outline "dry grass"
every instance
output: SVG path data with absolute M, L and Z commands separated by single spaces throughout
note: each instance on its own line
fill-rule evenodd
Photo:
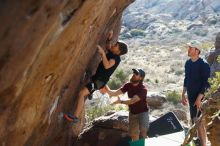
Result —
M 179 46 L 173 47 L 166 47 L 158 45 L 147 45 L 141 46 L 139 42 L 141 40 L 132 39 L 128 41 L 125 41 L 128 43 L 129 47 L 129 52 L 124 58 L 124 59 L 120 65 L 119 68 L 125 70 L 128 74 L 132 74 L 131 68 L 142 68 L 145 70 L 146 74 L 145 80 L 149 90 L 153 92 L 160 92 L 174 88 L 173 90 L 177 90 L 181 89 L 183 83 L 184 73 L 184 66 L 186 59 L 187 61 L 187 56 L 186 51 L 181 48 L 177 47 Z

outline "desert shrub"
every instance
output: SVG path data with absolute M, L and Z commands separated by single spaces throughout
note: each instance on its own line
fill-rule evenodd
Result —
M 130 33 L 133 37 L 140 36 L 145 36 L 145 32 L 143 30 L 137 29 L 132 29 L 130 32 Z
M 215 72 L 215 77 L 214 78 L 210 78 L 209 81 L 211 87 L 210 88 L 210 94 L 211 94 L 217 91 L 220 91 L 220 72 Z M 218 61 L 220 64 L 220 56 L 218 56 Z
M 202 48 L 203 50 L 207 50 L 208 51 L 209 50 L 211 50 L 209 49 L 213 47 L 213 43 L 211 42 L 206 42 L 202 43 Z
M 121 82 L 125 82 L 125 80 L 126 80 L 128 75 L 122 70 L 118 70 L 115 75 L 115 77 L 121 81 Z
M 117 89 L 122 85 L 120 81 L 114 78 L 112 80 L 111 78 L 109 82 L 108 83 L 108 87 L 109 85 L 110 89 L 115 89 L 113 90 Z
M 148 78 L 144 80 L 147 82 L 148 82 L 152 81 Z
M 109 111 L 114 110 L 114 107 L 110 105 L 105 105 L 107 106 L 91 106 L 91 107 L 87 109 L 86 113 L 88 122 L 92 121 L 93 120 L 96 118 L 97 118 L 105 114 Z
M 117 111 L 121 111 L 124 110 L 128 111 L 128 106 L 126 105 L 118 105 L 113 108 Z
M 177 83 L 176 79 L 172 78 L 168 78 L 166 81 L 167 84 L 176 84 Z
M 113 75 L 113 76 L 108 83 L 108 85 L 111 89 L 115 89 L 114 90 L 119 88 L 120 87 L 126 82 L 127 82 L 128 78 L 128 74 L 121 69 L 120 70 L 116 70 L 116 71 Z
M 172 91 L 167 91 L 165 94 L 168 101 L 174 103 L 172 104 L 176 104 L 180 102 L 181 96 L 176 90 Z
M 128 39 L 132 38 L 132 35 L 129 33 L 124 33 L 120 35 L 120 39 L 125 40 L 123 39 Z
M 99 117 L 104 115 L 110 111 L 115 111 L 128 110 L 127 106 L 119 105 L 114 105 L 116 106 L 111 105 L 107 104 L 109 105 L 96 104 L 95 106 L 90 106 L 90 107 L 86 109 L 86 113 L 87 121 L 88 123 Z
M 157 83 L 158 85 L 159 81 L 158 79 L 157 79 L 155 79 L 155 83 Z
M 171 73 L 175 72 L 175 70 L 172 66 L 169 71 L 169 73 Z
M 176 72 L 175 70 L 175 75 L 177 75 L 178 76 L 183 74 L 185 72 L 182 70 L 177 70 Z
M 197 29 L 193 32 L 198 36 L 206 37 L 205 36 L 207 35 L 208 31 L 207 30 Z
M 211 86 L 211 90 L 214 92 L 218 91 L 220 88 L 220 72 L 216 72 L 215 75 L 215 77 L 211 79 L 209 79 L 209 82 Z

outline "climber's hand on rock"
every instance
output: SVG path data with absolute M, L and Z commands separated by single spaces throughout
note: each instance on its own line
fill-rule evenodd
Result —
M 97 45 L 98 51 L 98 52 L 101 56 L 106 54 L 105 53 L 105 52 L 103 48 L 99 45 Z
M 107 38 L 108 40 L 112 40 L 113 36 L 113 30 L 110 30 L 108 33 Z

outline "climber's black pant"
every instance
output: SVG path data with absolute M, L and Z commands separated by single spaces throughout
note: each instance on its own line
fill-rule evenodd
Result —
M 89 82 L 86 86 L 90 93 L 91 94 L 95 91 L 100 89 L 104 87 L 106 84 L 105 82 L 98 80 L 94 80 L 90 82 Z

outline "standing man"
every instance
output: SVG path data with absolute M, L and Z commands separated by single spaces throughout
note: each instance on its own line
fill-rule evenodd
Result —
M 188 46 L 188 56 L 191 58 L 185 62 L 185 74 L 184 85 L 182 95 L 182 104 L 185 105 L 189 102 L 190 114 L 192 122 L 193 123 L 194 123 L 201 113 L 201 102 L 204 97 L 204 93 L 209 86 L 208 79 L 210 76 L 210 66 L 199 57 L 200 53 L 201 45 L 199 41 L 194 40 L 187 44 Z M 203 123 L 200 123 L 200 124 L 197 130 L 199 139 L 200 139 L 201 146 L 206 146 L 206 130 Z M 187 91 L 188 99 L 185 94 Z
M 143 81 L 145 76 L 145 72 L 141 69 L 132 69 L 133 71 L 133 75 L 131 78 L 129 83 L 127 83 L 122 87 L 116 91 L 113 91 L 107 88 L 107 93 L 111 96 L 117 96 L 123 94 L 127 91 L 129 99 L 127 100 L 121 100 L 118 96 L 118 100 L 113 103 L 115 104 L 119 104 L 117 103 L 128 105 L 129 107 L 129 135 L 132 139 L 133 141 L 139 139 L 139 134 L 142 138 L 146 138 L 147 136 L 147 130 L 149 126 L 149 122 L 148 107 L 146 100 L 147 96 L 147 90 L 145 85 L 143 85 Z

